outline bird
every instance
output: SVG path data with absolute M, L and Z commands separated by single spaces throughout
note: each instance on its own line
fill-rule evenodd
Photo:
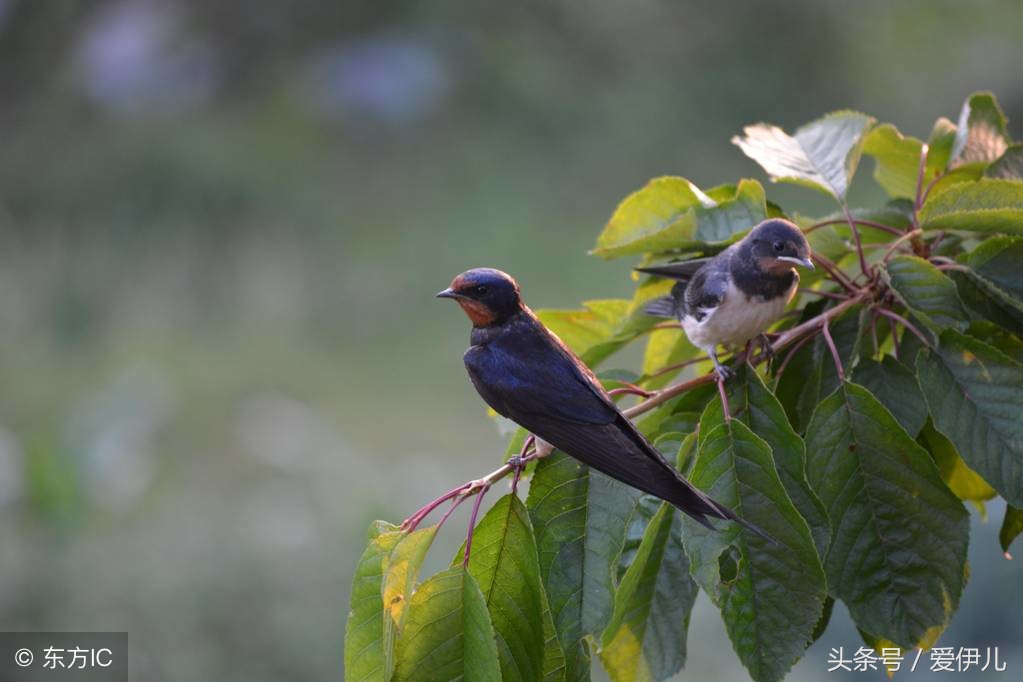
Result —
M 814 270 L 809 243 L 800 229 L 788 220 L 774 218 L 759 223 L 742 239 L 713 257 L 689 259 L 660 266 L 636 268 L 640 272 L 678 280 L 668 296 L 654 300 L 644 309 L 649 316 L 677 318 L 691 343 L 706 352 L 712 361 L 719 381 L 727 381 L 733 372 L 719 361 L 717 351 L 719 345 L 735 349 L 758 337 L 767 352 L 771 349 L 763 332 L 781 317 L 797 290 L 799 277 L 796 266 Z
M 519 285 L 510 275 L 492 268 L 475 268 L 457 275 L 448 287 L 435 296 L 455 300 L 472 322 L 470 345 L 463 358 L 472 384 L 485 402 L 499 414 L 517 423 L 538 439 L 610 477 L 666 501 L 708 528 L 714 529 L 708 518 L 732 520 L 763 535 L 763 533 L 687 481 L 622 413 L 590 368 L 535 316 L 522 300 Z

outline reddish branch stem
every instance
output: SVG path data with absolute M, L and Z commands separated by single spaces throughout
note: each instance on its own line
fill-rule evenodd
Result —
M 901 324 L 919 338 L 923 344 L 929 348 L 931 347 L 931 343 L 921 331 L 904 317 L 888 309 L 881 307 L 876 307 L 875 310 L 889 319 Z
M 476 497 L 470 517 L 465 545 L 463 564 L 464 569 L 468 567 L 471 552 L 471 548 L 475 525 L 483 498 L 490 487 L 490 484 L 485 484 L 479 491 Z
M 828 273 L 828 275 L 850 293 L 856 293 L 858 289 L 839 269 L 836 264 L 821 254 L 815 253 L 811 255 L 813 261 Z
M 821 326 L 821 330 L 832 356 L 836 369 L 838 377 L 840 382 L 844 382 L 845 378 L 845 374 L 842 362 L 838 351 L 834 341 L 830 333 L 828 321 L 824 320 Z
M 870 269 L 866 261 L 864 252 L 856 221 L 851 214 L 847 204 L 843 200 L 842 205 L 843 212 L 851 229 L 854 239 L 855 247 L 858 257 L 862 273 L 869 277 L 870 275 Z
M 857 225 L 874 228 L 892 235 L 896 235 L 903 234 L 901 230 L 885 224 L 872 221 L 857 219 L 853 218 L 853 222 Z M 848 218 L 843 218 L 819 222 L 813 225 L 803 232 L 808 233 L 829 225 L 848 224 Z

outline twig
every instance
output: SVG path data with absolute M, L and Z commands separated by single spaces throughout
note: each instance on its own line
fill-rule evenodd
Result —
M 922 230 L 917 228 L 903 234 L 897 239 L 892 242 L 882 257 L 882 262 L 887 262 L 901 244 L 907 240 L 910 240 L 922 234 Z
M 879 306 L 874 309 L 881 314 L 896 322 L 900 323 L 904 326 L 920 339 L 923 344 L 929 348 L 933 346 L 918 328 L 902 316 L 888 309 Z
M 730 406 L 724 386 L 725 382 L 723 378 L 717 377 L 716 381 L 717 387 L 722 404 L 723 415 L 726 422 L 730 422 L 731 420 Z
M 845 289 L 851 293 L 855 293 L 857 288 L 838 268 L 836 264 L 826 257 L 818 253 L 813 253 L 811 257 L 813 261 L 822 267 L 829 275 L 834 280 L 838 283 Z
M 871 357 L 874 357 L 878 355 L 880 351 L 880 347 L 877 326 L 877 314 L 872 314 L 870 318 L 870 327 L 873 346 L 874 351 Z
M 896 360 L 898 360 L 900 355 L 900 345 L 897 333 L 897 326 L 896 321 L 890 318 L 886 318 L 889 324 L 893 345 L 893 355 Z
M 804 346 L 816 336 L 817 332 L 813 331 L 805 336 L 796 343 L 786 355 L 775 376 L 775 387 L 777 388 L 784 371 L 789 363 L 800 349 Z
M 857 219 L 852 219 L 855 224 L 873 228 L 894 235 L 901 235 L 903 232 L 897 228 L 885 224 L 872 221 Z M 804 233 L 809 233 L 825 226 L 841 224 L 848 224 L 848 218 L 823 221 L 815 224 L 805 230 Z
M 857 228 L 855 219 L 853 218 L 846 202 L 842 201 L 842 208 L 853 234 L 855 246 L 859 260 L 862 273 L 869 277 L 870 270 L 865 258 L 860 236 Z
M 824 320 L 821 325 L 821 330 L 832 356 L 836 369 L 839 381 L 844 383 L 845 377 L 845 372 L 836 346 L 830 333 L 828 321 Z
M 972 272 L 970 268 L 957 263 L 943 263 L 936 266 L 939 270 L 945 271 L 948 270 L 968 273 Z
M 469 563 L 472 541 L 477 518 L 483 498 L 490 487 L 490 484 L 485 484 L 479 491 L 476 497 L 471 515 L 469 521 L 468 530 L 466 539 L 463 563 L 463 568 L 467 568 Z
M 695 358 L 691 358 L 685 361 L 671 365 L 663 367 L 656 371 L 642 377 L 639 381 L 645 381 L 658 376 L 677 370 L 682 369 L 691 365 L 710 360 L 709 356 L 700 356 Z
M 517 487 L 521 474 L 525 467 L 525 463 L 529 458 L 527 454 L 530 448 L 535 445 L 535 436 L 531 434 L 525 439 L 519 454 L 512 483 L 512 490 L 513 494 L 517 491 Z
M 640 396 L 644 398 L 650 397 L 653 393 L 633 384 L 627 382 L 624 386 L 609 390 L 608 395 L 613 397 L 619 395 L 627 394 Z
M 850 296 L 835 293 L 804 288 L 799 288 L 797 293 L 815 295 L 840 301 L 847 300 Z

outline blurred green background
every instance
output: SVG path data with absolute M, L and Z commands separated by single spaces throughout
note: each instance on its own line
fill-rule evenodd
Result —
M 432 300 L 456 272 L 484 264 L 516 274 L 533 307 L 572 307 L 583 299 L 629 295 L 628 263 L 604 263 L 585 254 L 618 200 L 656 174 L 683 174 L 704 187 L 760 173 L 727 139 L 747 123 L 765 120 L 791 128 L 832 109 L 858 108 L 922 137 L 939 114 L 953 117 L 972 90 L 992 89 L 1011 118 L 1023 119 L 1023 9 L 1018 0 L 963 2 L 672 2 L 668 0 L 489 3 L 484 2 L 49 0 L 0 1 L 0 630 L 128 630 L 135 680 L 339 680 L 349 583 L 370 519 L 400 520 L 436 493 L 494 468 L 504 444 L 463 373 L 468 324 L 457 308 Z M 1023 668 L 1020 573 L 996 548 L 1000 505 L 991 504 L 987 524 L 975 513 L 970 583 L 944 645 L 998 647 L 1010 670 Z M 701 598 L 691 625 L 689 679 L 746 680 L 713 608 Z M 829 635 L 811 649 L 791 679 L 822 678 L 830 647 L 861 645 L 844 611 L 838 608 Z M 791 210 L 831 210 L 805 189 L 772 187 L 769 195 Z M 427 568 L 444 566 L 461 539 L 462 515 L 443 532 Z

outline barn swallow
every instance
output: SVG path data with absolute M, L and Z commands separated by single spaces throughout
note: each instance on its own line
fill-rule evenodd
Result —
M 657 267 L 636 268 L 641 272 L 678 280 L 668 296 L 651 302 L 645 310 L 649 315 L 678 318 L 690 342 L 708 353 L 721 380 L 728 379 L 732 372 L 718 361 L 717 345 L 736 348 L 763 334 L 768 327 L 780 318 L 798 288 L 799 276 L 794 267 L 800 266 L 813 270 L 810 247 L 805 237 L 796 225 L 781 219 L 769 219 L 757 225 L 744 238 L 713 257 L 686 260 Z
M 461 273 L 437 297 L 455 299 L 472 322 L 471 345 L 463 357 L 471 381 L 482 398 L 496 412 L 522 426 L 534 436 L 599 471 L 644 492 L 665 500 L 710 529 L 709 518 L 733 520 L 762 534 L 684 479 L 618 408 L 591 370 L 553 333 L 547 329 L 521 300 L 519 286 L 512 277 L 496 269 L 480 268 Z

